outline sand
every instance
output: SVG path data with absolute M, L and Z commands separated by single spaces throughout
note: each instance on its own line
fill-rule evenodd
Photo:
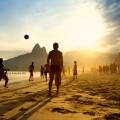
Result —
M 69 76 L 67 76 L 63 78 L 59 96 L 56 95 L 56 89 L 54 84 L 53 88 L 52 95 L 50 98 L 48 95 L 48 83 L 47 83 L 39 78 L 34 79 L 34 81 L 28 82 L 30 81 L 19 82 L 15 84 L 10 84 L 8 89 L 7 87 L 7 89 L 3 87 L 0 88 L 0 120 L 67 120 L 65 119 L 72 120 L 119 120 L 120 118 L 120 75 L 113 74 L 113 75 L 107 74 L 109 75 L 101 74 L 102 75 L 96 74 L 82 74 L 78 76 L 78 79 L 74 80 Z

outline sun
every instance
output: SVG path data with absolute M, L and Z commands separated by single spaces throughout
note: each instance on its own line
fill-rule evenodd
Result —
M 67 35 L 66 33 L 66 39 L 68 40 L 69 44 L 70 45 L 71 45 L 77 48 L 82 49 L 96 49 L 98 46 L 100 38 L 104 35 L 105 29 L 105 25 L 102 17 L 99 10 L 93 5 L 83 5 L 85 6 L 81 6 L 74 11 L 72 15 L 69 19 L 66 24 L 67 24 L 67 28 L 68 28 L 66 31 Z

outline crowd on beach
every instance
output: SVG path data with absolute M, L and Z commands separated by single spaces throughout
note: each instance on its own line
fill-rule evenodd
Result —
M 99 65 L 98 71 L 100 72 L 98 73 L 112 73 L 110 74 L 115 73 L 119 73 L 120 71 L 120 64 L 111 63 L 113 64 L 103 65 Z
M 64 65 L 63 67 L 63 56 L 62 52 L 58 50 L 59 45 L 58 43 L 54 43 L 53 46 L 53 50 L 49 52 L 48 56 L 47 57 L 47 63 L 45 65 L 41 65 L 40 68 L 40 73 L 41 79 L 44 79 L 44 77 L 47 83 L 48 79 L 47 75 L 49 74 L 49 81 L 48 83 L 49 93 L 48 93 L 51 97 L 52 86 L 53 80 L 55 80 L 56 90 L 57 95 L 59 94 L 59 90 L 61 83 L 62 76 L 65 76 L 66 75 L 66 71 L 67 71 L 69 75 L 71 71 L 69 66 L 67 70 L 65 67 Z M 6 69 L 3 63 L 3 58 L 0 58 L 0 82 L 2 79 L 5 80 L 5 84 L 4 87 L 8 88 L 8 80 L 9 82 L 7 71 L 10 69 Z M 29 81 L 33 81 L 34 71 L 34 61 L 30 60 L 33 62 L 29 65 L 28 70 L 30 74 L 29 79 Z M 77 79 L 77 61 L 74 61 L 73 70 L 72 69 L 73 76 L 73 80 L 76 79 Z

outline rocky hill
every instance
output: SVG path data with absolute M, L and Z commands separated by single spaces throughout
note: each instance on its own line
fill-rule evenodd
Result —
M 28 67 L 31 63 L 33 61 L 35 65 L 35 70 L 39 71 L 37 70 L 39 70 L 41 65 L 45 64 L 46 62 L 47 55 L 46 48 L 44 47 L 41 48 L 39 44 L 37 44 L 33 47 L 32 52 L 21 55 L 10 59 L 4 61 L 5 66 L 11 70 L 15 70 L 26 71 L 28 70 Z

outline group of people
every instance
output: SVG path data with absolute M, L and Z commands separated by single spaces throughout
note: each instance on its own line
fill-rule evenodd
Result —
M 114 64 L 104 65 L 99 65 L 99 69 L 98 67 L 99 73 L 112 73 L 110 74 L 115 73 L 119 73 L 120 71 L 120 65 L 118 64 L 112 63 Z
M 59 89 L 61 82 L 61 74 L 63 67 L 63 56 L 62 52 L 58 50 L 59 45 L 57 44 L 59 43 L 54 43 L 53 46 L 53 50 L 49 52 L 47 59 L 47 65 L 46 63 L 43 67 L 42 64 L 40 70 L 41 74 L 41 78 L 43 78 L 45 74 L 45 76 L 47 82 L 47 73 L 49 72 L 50 79 L 49 82 L 49 95 L 51 95 L 52 85 L 54 78 L 55 80 L 56 88 L 56 90 L 57 88 L 56 93 L 59 94 Z M 30 78 L 29 76 L 29 81 L 33 80 L 34 63 L 35 62 L 32 62 L 33 63 L 29 66 Z
M 51 95 L 52 91 L 52 84 L 54 79 L 55 79 L 56 91 L 57 94 L 59 94 L 59 90 L 61 83 L 61 77 L 62 69 L 64 72 L 63 68 L 64 70 L 63 65 L 63 56 L 62 52 L 58 50 L 59 46 L 58 43 L 54 43 L 53 46 L 53 50 L 49 52 L 47 59 L 47 65 L 46 63 L 43 67 L 42 64 L 40 70 L 41 74 L 41 78 L 43 78 L 43 73 L 47 82 L 47 74 L 49 71 L 49 78 L 50 76 L 49 85 L 49 95 Z M 8 82 L 7 69 L 6 69 L 3 64 L 3 60 L 4 59 L 0 58 L 0 80 L 3 79 L 5 80 L 5 87 L 9 87 L 7 86 Z M 29 66 L 29 73 L 30 71 L 29 81 L 33 81 L 34 64 L 34 63 L 33 61 Z M 76 79 L 77 77 L 77 63 L 78 62 L 74 61 L 73 77 L 73 79 Z

